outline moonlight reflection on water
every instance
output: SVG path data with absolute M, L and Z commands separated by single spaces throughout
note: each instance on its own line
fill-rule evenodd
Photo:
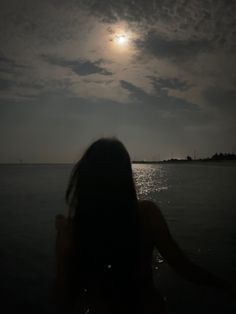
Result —
M 135 164 L 137 165 L 133 165 L 133 169 L 135 184 L 137 189 L 138 197 L 142 199 L 143 199 L 149 195 L 150 195 L 150 192 L 158 192 L 166 190 L 169 188 L 167 176 L 165 168 L 163 165 L 141 165 Z

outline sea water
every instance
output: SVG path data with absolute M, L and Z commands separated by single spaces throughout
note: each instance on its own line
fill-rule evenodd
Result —
M 67 212 L 63 197 L 73 165 L 20 165 L 0 165 L 0 287 L 3 300 L 4 313 L 52 313 L 53 309 L 50 300 L 55 274 L 55 214 Z M 201 163 L 190 162 L 185 164 L 137 164 L 133 165 L 134 176 L 139 198 L 154 200 L 159 206 L 168 224 L 171 233 L 181 248 L 191 260 L 212 272 L 234 283 L 236 282 L 236 195 L 235 191 L 236 179 L 236 166 L 235 162 Z M 234 299 L 224 291 L 192 284 L 183 279 L 172 270 L 165 261 L 157 257 L 153 266 L 153 270 L 155 283 L 166 300 L 170 313 L 182 314 L 197 313 L 231 314 L 236 313 L 236 305 Z

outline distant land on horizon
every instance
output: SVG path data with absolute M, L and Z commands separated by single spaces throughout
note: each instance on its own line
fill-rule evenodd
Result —
M 132 163 L 137 164 L 146 164 L 165 163 L 174 163 L 179 162 L 183 163 L 190 162 L 207 162 L 226 161 L 236 161 L 236 154 L 232 153 L 216 153 L 211 157 L 194 159 L 190 156 L 188 156 L 184 159 L 173 158 L 165 160 L 159 161 L 155 161 L 141 160 L 137 161 L 137 160 L 132 161 Z

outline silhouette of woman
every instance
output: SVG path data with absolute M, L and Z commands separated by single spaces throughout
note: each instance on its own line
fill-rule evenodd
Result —
M 61 215 L 56 216 L 57 240 L 57 280 L 56 285 L 57 295 L 62 313 L 73 313 L 124 314 L 128 313 L 145 314 L 151 314 L 166 313 L 164 301 L 156 291 L 153 283 L 152 266 L 152 256 L 155 246 L 164 258 L 175 270 L 186 278 L 197 283 L 223 287 L 225 283 L 201 268 L 193 264 L 183 253 L 170 234 L 167 224 L 160 210 L 156 204 L 150 201 L 138 201 L 133 180 L 131 164 L 129 154 L 121 142 L 113 139 L 101 139 L 93 143 L 74 167 L 66 193 L 66 200 L 69 206 L 69 214 L 67 218 Z

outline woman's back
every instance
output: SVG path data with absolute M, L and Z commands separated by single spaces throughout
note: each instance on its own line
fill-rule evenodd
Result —
M 135 262 L 131 266 L 127 259 L 127 267 L 117 264 L 114 266 L 107 261 L 105 268 L 90 269 L 89 273 L 84 274 L 87 278 L 87 285 L 82 291 L 80 290 L 75 298 L 75 302 L 73 308 L 73 313 L 84 313 L 89 310 L 89 313 L 114 314 L 122 313 L 153 314 L 164 313 L 164 302 L 160 295 L 158 295 L 153 284 L 152 263 L 152 257 L 154 246 L 154 240 L 151 232 L 151 223 L 152 219 L 151 202 L 145 201 L 139 201 L 138 211 L 139 219 L 139 244 L 137 257 Z M 99 257 L 94 256 L 94 261 L 99 263 Z M 125 261 L 125 257 L 120 260 Z M 122 231 L 122 224 L 120 228 Z
M 127 259 L 127 266 L 117 264 L 115 270 L 112 265 L 107 264 L 107 268 L 96 277 L 93 282 L 94 286 L 94 290 L 92 296 L 100 305 L 109 304 L 109 314 L 116 313 L 141 313 L 139 314 L 163 313 L 163 301 L 160 296 L 156 293 L 153 281 L 152 266 L 152 259 L 154 246 L 154 242 L 150 230 L 151 211 L 150 210 L 150 202 L 144 201 L 139 201 L 138 205 L 139 223 L 139 238 L 138 253 L 135 262 L 130 265 Z M 122 230 L 122 225 L 120 225 L 120 229 Z

